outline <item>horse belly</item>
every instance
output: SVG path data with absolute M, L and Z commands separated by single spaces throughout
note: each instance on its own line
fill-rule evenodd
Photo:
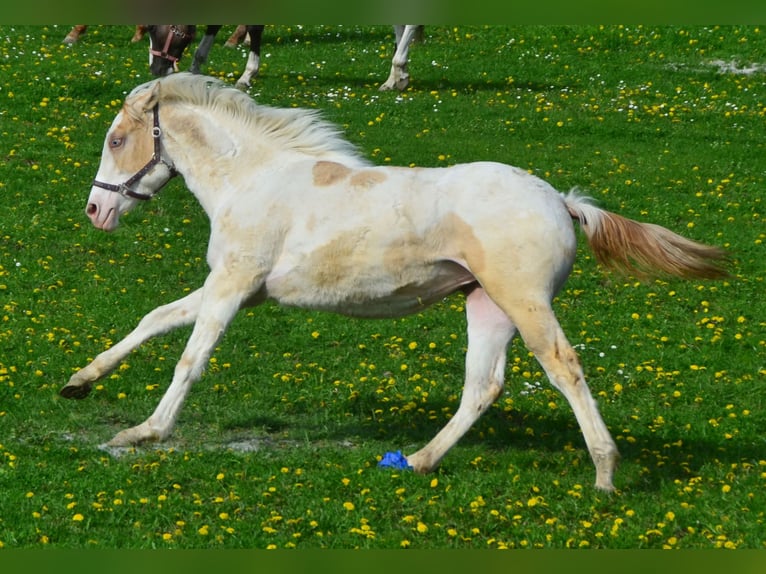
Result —
M 383 265 L 372 265 L 352 267 L 341 266 L 333 269 L 303 265 L 275 269 L 266 281 L 267 296 L 284 305 L 327 311 L 358 317 L 380 318 L 401 316 L 417 312 L 444 298 L 464 285 L 475 282 L 473 275 L 460 265 L 451 261 L 441 261 L 430 264 L 413 265 L 393 273 Z

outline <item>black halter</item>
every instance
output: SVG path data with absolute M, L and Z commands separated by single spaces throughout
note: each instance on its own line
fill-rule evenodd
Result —
M 158 104 L 153 107 L 153 122 L 152 135 L 154 143 L 154 151 L 150 160 L 136 173 L 122 184 L 117 185 L 98 181 L 94 179 L 92 185 L 117 193 L 124 196 L 142 200 L 148 200 L 152 198 L 154 194 L 150 195 L 142 194 L 131 189 L 132 185 L 138 182 L 157 164 L 163 164 L 170 170 L 170 176 L 167 181 L 160 186 L 155 192 L 162 188 L 171 179 L 177 175 L 174 165 L 161 157 L 161 150 L 160 139 L 162 132 L 159 125 Z

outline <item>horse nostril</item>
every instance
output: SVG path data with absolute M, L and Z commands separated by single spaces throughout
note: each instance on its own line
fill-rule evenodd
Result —
M 95 215 L 98 210 L 97 206 L 93 203 L 89 203 L 87 206 L 86 210 L 86 214 L 90 216 L 91 216 Z

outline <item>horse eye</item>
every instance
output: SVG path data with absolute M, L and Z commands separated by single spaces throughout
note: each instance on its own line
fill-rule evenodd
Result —
M 115 136 L 109 140 L 109 147 L 113 149 L 121 146 L 123 142 L 123 138 Z

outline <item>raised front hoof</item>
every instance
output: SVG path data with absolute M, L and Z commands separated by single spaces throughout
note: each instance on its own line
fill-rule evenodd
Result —
M 69 399 L 82 399 L 88 396 L 91 391 L 92 385 L 90 384 L 78 384 L 70 382 L 65 385 L 59 392 L 60 396 Z

